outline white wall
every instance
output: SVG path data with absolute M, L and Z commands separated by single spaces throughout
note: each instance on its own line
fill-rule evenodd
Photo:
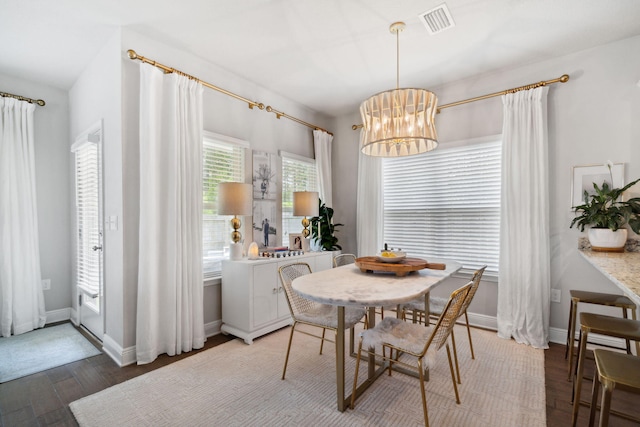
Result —
M 104 231 L 103 238 L 104 270 L 105 340 L 111 339 L 120 344 L 124 341 L 123 314 L 123 283 L 122 273 L 123 255 L 123 236 L 126 231 L 121 225 L 123 212 L 122 193 L 123 184 L 122 177 L 121 73 L 120 68 L 120 33 L 118 29 L 75 83 L 69 92 L 70 106 L 70 130 L 71 140 L 65 151 L 69 152 L 70 144 L 83 132 L 100 120 L 103 124 L 103 175 L 104 213 L 105 217 L 117 215 L 119 226 L 117 231 Z M 77 307 L 74 299 L 73 306 Z M 72 264 L 71 257 L 68 262 Z
M 29 81 L 0 74 L 0 91 L 6 92 L 35 99 L 43 99 L 47 104 L 43 107 L 35 107 L 35 153 L 36 185 L 40 256 L 42 279 L 51 279 L 51 290 L 44 291 L 45 309 L 48 313 L 47 322 L 60 320 L 60 316 L 68 315 L 68 309 L 71 304 L 71 268 L 68 262 L 71 250 L 70 227 L 69 144 L 69 132 L 68 123 L 69 105 L 66 91 Z M 59 310 L 66 314 L 58 314 Z
M 575 288 L 606 292 L 619 292 L 613 284 L 581 258 L 577 250 L 578 230 L 568 228 L 573 215 L 570 209 L 571 166 L 605 162 L 609 159 L 615 162 L 625 162 L 626 182 L 640 177 L 640 88 L 636 84 L 640 78 L 640 56 L 630 54 L 640 51 L 640 36 L 547 61 L 484 75 L 436 88 L 428 88 L 437 93 L 440 105 L 539 81 L 556 78 L 566 73 L 572 77 L 568 83 L 552 85 L 549 92 L 549 155 L 550 183 L 549 202 L 550 206 L 552 263 L 552 288 L 562 289 L 562 304 L 552 304 L 550 327 L 566 329 L 568 317 L 569 290 Z M 357 178 L 356 173 L 358 132 L 351 130 L 351 125 L 361 123 L 358 113 L 354 112 L 353 116 L 336 119 L 333 129 L 336 133 L 333 158 L 334 164 L 334 195 L 337 221 L 348 224 L 340 239 L 346 251 L 354 251 L 356 247 L 355 222 L 355 197 L 343 191 L 345 183 L 351 190 Z M 502 105 L 500 97 L 443 110 L 437 117 L 437 129 L 440 142 L 445 147 L 447 142 L 502 133 Z M 484 286 L 484 281 L 471 310 L 490 316 L 496 316 L 495 286 Z

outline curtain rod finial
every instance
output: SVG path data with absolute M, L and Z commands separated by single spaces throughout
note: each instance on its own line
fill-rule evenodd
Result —
M 129 58 L 133 60 L 138 58 L 138 56 L 136 52 L 134 50 L 130 49 L 127 52 Z
M 570 78 L 568 74 L 565 74 L 560 77 L 560 82 L 565 83 L 570 79 L 568 78 Z

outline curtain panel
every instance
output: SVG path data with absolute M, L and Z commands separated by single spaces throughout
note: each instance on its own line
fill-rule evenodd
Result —
M 46 317 L 41 281 L 38 223 L 36 197 L 34 114 L 36 105 L 10 98 L 0 97 L 0 332 L 3 337 L 21 334 L 44 326 Z
M 202 241 L 202 97 L 203 87 L 196 82 L 176 74 L 167 74 L 148 64 L 142 64 L 140 78 L 140 192 L 139 259 L 136 343 L 137 363 L 150 363 L 160 354 L 174 355 L 204 347 Z
M 360 150 L 358 161 L 357 204 L 357 256 L 366 256 L 375 254 L 381 249 L 384 232 L 383 209 L 384 204 L 382 186 L 382 159 L 379 157 L 370 156 L 363 154 Z
M 318 130 L 313 130 L 314 142 L 314 148 L 318 181 L 319 197 L 326 206 L 333 207 L 332 198 L 332 171 L 331 166 L 332 144 L 333 136 L 324 131 Z
M 499 276 L 497 318 L 498 336 L 509 340 L 512 336 L 517 342 L 527 344 L 537 348 L 548 348 L 549 325 L 550 263 L 547 125 L 547 98 L 548 86 L 502 96 L 504 110 L 503 134 L 501 212 Z

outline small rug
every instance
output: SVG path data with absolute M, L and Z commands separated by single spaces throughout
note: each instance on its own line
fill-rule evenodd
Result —
M 80 426 L 294 426 L 303 425 L 326 426 L 424 426 L 418 379 L 397 373 L 390 377 L 384 374 L 356 401 L 356 407 L 342 413 L 337 410 L 335 378 L 335 353 L 333 344 L 326 344 L 324 354 L 318 355 L 319 341 L 302 334 L 295 333 L 285 381 L 280 380 L 290 328 L 286 328 L 255 340 L 250 346 L 238 339 L 194 355 L 71 403 L 70 407 Z M 462 380 L 460 387 L 461 405 L 456 404 L 445 350 L 440 351 L 426 387 L 430 424 L 442 426 L 544 426 L 546 421 L 544 359 L 543 351 L 498 338 L 494 332 L 473 329 L 472 333 L 476 359 L 471 361 L 465 328 L 457 331 Z M 352 385 L 355 359 L 347 356 L 346 387 L 349 394 Z M 366 377 L 366 362 L 361 369 L 361 381 Z
M 0 384 L 5 382 L 93 356 L 102 353 L 68 322 L 60 325 L 38 329 L 33 331 L 18 335 L 0 338 Z

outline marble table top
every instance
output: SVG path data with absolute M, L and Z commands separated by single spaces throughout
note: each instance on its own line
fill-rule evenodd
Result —
M 599 252 L 588 250 L 580 250 L 579 252 L 585 259 L 599 270 L 630 297 L 631 297 L 638 306 L 640 306 L 640 252 L 624 252 L 620 253 L 610 252 Z
M 442 281 L 460 269 L 462 265 L 456 261 L 443 259 L 429 259 L 428 261 L 446 264 L 446 270 L 437 270 L 425 269 L 414 272 L 402 277 L 387 273 L 364 273 L 356 266 L 352 264 L 330 269 L 299 277 L 292 282 L 293 289 L 304 297 L 317 302 L 334 305 L 347 306 L 393 306 L 420 297 Z

